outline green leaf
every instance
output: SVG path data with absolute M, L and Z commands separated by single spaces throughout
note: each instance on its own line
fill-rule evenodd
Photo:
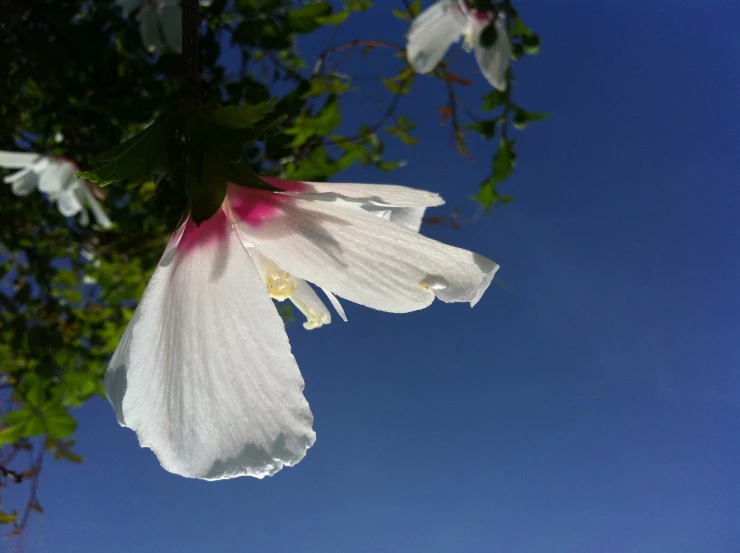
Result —
M 186 190 L 191 209 L 191 217 L 198 226 L 204 221 L 209 219 L 218 211 L 222 204 L 226 193 L 226 185 L 228 173 L 228 162 L 218 153 L 212 149 L 198 150 L 199 145 L 193 145 L 188 154 L 187 166 L 185 178 Z
M 28 407 L 24 407 L 10 412 L 5 415 L 5 423 L 10 426 L 21 426 L 26 424 L 29 419 L 33 414 Z
M 493 173 L 491 179 L 493 184 L 497 184 L 508 178 L 514 167 L 514 158 L 513 151 L 514 141 L 510 140 L 506 140 L 502 138 L 499 144 L 499 147 L 493 161 Z
M 50 403 L 45 406 L 43 413 L 46 425 L 46 430 L 49 437 L 59 439 L 71 435 L 75 430 L 77 426 L 77 422 L 63 406 L 54 403 Z
M 228 182 L 248 188 L 276 192 L 281 190 L 269 184 L 258 176 L 249 166 L 246 161 L 243 160 L 235 164 L 229 164 L 227 176 Z
M 520 130 L 524 129 L 527 124 L 548 119 L 553 114 L 547 113 L 539 113 L 525 110 L 519 107 L 515 107 L 515 114 L 513 118 L 513 123 L 514 127 Z
M 36 380 L 31 385 L 26 396 L 26 400 L 31 404 L 35 406 L 39 406 L 44 402 L 45 398 L 45 387 L 44 382 L 40 380 Z
M 228 127 L 245 128 L 252 128 L 256 123 L 265 118 L 267 114 L 273 110 L 278 98 L 271 98 L 273 99 L 253 105 L 248 104 L 237 106 L 230 106 L 214 110 L 211 114 L 212 118 L 219 123 Z
M 24 423 L 11 426 L 4 428 L 0 431 L 0 446 L 8 444 L 12 444 L 18 441 L 24 436 L 24 432 L 26 424 Z
M 392 79 L 386 78 L 381 79 L 381 81 L 386 87 L 390 93 L 394 94 L 407 95 L 409 92 L 414 79 L 412 75 L 400 81 L 397 76 Z
M 522 43 L 524 52 L 530 55 L 537 55 L 540 53 L 540 49 L 541 43 L 538 35 L 533 34 L 524 37 Z
M 19 515 L 15 512 L 11 513 L 6 513 L 0 509 L 0 524 L 12 524 L 17 520 Z
M 330 96 L 327 100 L 323 107 L 315 117 L 305 114 L 297 119 L 293 128 L 285 129 L 284 134 L 296 136 L 291 143 L 291 147 L 299 147 L 306 143 L 309 139 L 315 136 L 324 136 L 329 134 L 337 128 L 341 120 L 341 113 L 339 107 L 339 102 L 337 96 Z
M 332 11 L 331 2 L 320 2 L 313 4 L 309 4 L 290 11 L 287 18 L 287 22 L 292 31 L 299 33 L 309 33 L 317 29 L 320 25 L 316 18 L 329 15 Z
M 494 89 L 493 91 L 483 96 L 484 103 L 481 109 L 487 111 L 493 110 L 499 106 L 506 103 L 506 93 L 502 92 L 498 90 Z
M 338 95 L 347 91 L 350 85 L 349 81 L 344 81 L 333 75 L 323 75 L 312 78 L 310 83 L 311 87 L 302 97 L 304 98 L 320 96 L 326 94 Z
M 512 54 L 511 52 L 512 59 L 517 60 L 521 58 L 524 54 L 524 48 L 522 44 L 517 42 L 513 42 L 511 45 L 512 49 Z
M 323 16 L 316 17 L 316 21 L 324 25 L 339 25 L 345 22 L 350 14 L 350 11 L 344 10 L 334 14 Z
M 389 172 L 403 167 L 408 163 L 404 161 L 396 161 L 394 162 L 376 162 L 375 167 L 384 172 Z
M 487 140 L 491 140 L 495 135 L 497 124 L 499 123 L 499 119 L 485 120 L 470 124 L 464 124 L 463 126 L 467 129 L 480 134 Z
M 166 174 L 170 172 L 172 161 L 171 157 L 172 145 L 176 140 L 175 133 L 180 121 L 179 112 L 165 112 L 154 123 L 139 133 L 115 147 L 100 154 L 93 159 L 92 164 L 103 163 L 98 167 L 86 172 L 77 173 L 77 176 L 97 183 L 103 186 L 115 181 L 126 180 L 132 183 L 139 183 L 149 179 L 154 174 Z
M 477 194 L 471 196 L 471 199 L 481 204 L 485 209 L 488 212 L 494 203 L 498 194 L 493 184 L 489 182 L 484 182 L 481 186 Z
M 411 121 L 405 116 L 400 116 L 397 120 L 395 125 L 393 126 L 386 127 L 386 131 L 400 139 L 403 142 L 408 145 L 414 145 L 418 144 L 418 139 L 410 135 L 409 132 L 415 128 L 416 124 L 415 122 Z
M 72 439 L 64 441 L 56 441 L 51 444 L 51 449 L 53 449 L 55 460 L 65 459 L 71 462 L 78 463 L 84 462 L 82 456 L 72 451 L 71 452 L 71 447 L 75 445 L 75 440 Z
M 408 11 L 395 8 L 392 9 L 392 14 L 397 18 L 403 21 L 410 21 L 412 20 L 412 16 L 410 15 Z
M 365 11 L 373 6 L 373 2 L 369 0 L 345 0 L 345 8 L 352 11 L 358 12 Z
M 44 434 L 46 430 L 46 425 L 43 423 L 45 422 L 41 416 L 34 416 L 30 418 L 24 430 L 24 436 L 29 437 L 36 436 Z
M 530 36 L 534 34 L 532 30 L 524 24 L 520 17 L 515 17 L 511 30 L 509 32 L 509 36 L 512 38 L 522 36 Z

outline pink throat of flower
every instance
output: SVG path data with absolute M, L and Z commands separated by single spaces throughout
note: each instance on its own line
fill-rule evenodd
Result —
M 291 196 L 269 191 L 246 188 L 229 183 L 227 192 L 232 212 L 240 219 L 248 225 L 254 227 L 258 227 L 270 220 L 282 214 L 282 206 L 287 202 L 291 201 Z M 305 192 L 308 188 L 305 183 L 268 177 L 260 177 L 270 185 L 285 191 L 296 193 Z
M 210 218 L 197 227 L 191 218 L 187 219 L 178 247 L 179 252 L 186 253 L 197 247 L 225 239 L 229 231 L 230 223 L 226 211 L 249 226 L 257 228 L 269 221 L 283 215 L 284 211 L 284 205 L 292 200 L 291 196 L 266 190 L 249 189 L 228 182 L 227 191 L 227 196 L 223 206 Z M 268 177 L 262 177 L 264 181 L 273 186 L 287 192 L 304 192 L 309 188 L 305 183 Z
M 493 17 L 491 13 L 479 11 L 473 8 L 468 0 L 460 0 L 460 4 L 463 11 L 468 17 L 476 20 L 480 22 L 486 23 L 490 21 Z

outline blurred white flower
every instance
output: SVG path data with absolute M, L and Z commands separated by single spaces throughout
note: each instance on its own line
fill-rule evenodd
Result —
M 128 16 L 133 12 L 138 9 L 137 17 L 139 24 L 143 43 L 150 52 L 155 52 L 161 48 L 163 40 L 179 53 L 182 49 L 182 14 L 180 0 L 117 0 L 118 5 L 122 8 L 124 16 Z M 210 6 L 210 0 L 200 0 L 200 6 Z
M 46 194 L 52 201 L 56 201 L 58 210 L 66 217 L 71 217 L 79 214 L 79 224 L 86 227 L 89 223 L 88 209 L 92 212 L 97 224 L 104 229 L 110 228 L 112 223 L 91 190 L 88 182 L 75 176 L 79 169 L 73 162 L 65 159 L 39 155 L 35 153 L 0 151 L 0 168 L 20 170 L 5 177 L 3 181 L 11 185 L 12 192 L 18 196 L 26 196 L 36 189 Z
M 473 50 L 482 73 L 495 89 L 506 90 L 506 74 L 511 56 L 511 47 L 501 15 L 497 16 L 494 25 L 496 32 L 496 39 L 491 46 L 485 47 L 481 44 L 480 37 L 483 30 L 489 25 L 493 18 L 492 14 L 478 11 L 472 8 L 466 0 L 440 0 L 417 16 L 412 23 L 407 38 L 407 58 L 417 73 L 429 73 L 436 67 L 452 44 L 464 36 L 465 40 L 464 47 L 468 51 Z

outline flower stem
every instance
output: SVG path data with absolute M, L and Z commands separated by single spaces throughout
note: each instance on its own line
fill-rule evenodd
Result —
M 184 91 L 184 105 L 196 107 L 201 104 L 201 88 L 199 36 L 201 19 L 199 0 L 182 0 L 182 35 L 183 39 L 182 60 L 182 75 Z

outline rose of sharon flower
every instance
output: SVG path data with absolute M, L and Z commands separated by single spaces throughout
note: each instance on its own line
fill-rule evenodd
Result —
M 150 52 L 154 52 L 160 49 L 162 45 L 162 38 L 177 52 L 182 51 L 182 14 L 180 0 L 117 0 L 118 5 L 122 8 L 124 16 L 128 17 L 138 7 L 138 19 L 143 43 Z M 210 5 L 210 0 L 201 0 L 199 5 L 204 6 Z M 160 32 L 160 27 L 163 33 L 163 38 Z
M 52 201 L 56 201 L 58 209 L 63 216 L 70 217 L 79 214 L 79 224 L 86 227 L 89 223 L 88 207 L 92 212 L 96 222 L 103 229 L 111 228 L 112 223 L 91 191 L 90 186 L 86 181 L 75 176 L 79 169 L 71 160 L 39 155 L 35 153 L 0 151 L 0 167 L 8 169 L 21 169 L 5 177 L 4 182 L 11 184 L 12 192 L 18 196 L 25 196 L 37 189 L 41 192 L 47 194 Z
M 407 57 L 416 72 L 425 74 L 432 71 L 442 59 L 449 47 L 461 37 L 465 37 L 464 48 L 469 51 L 473 50 L 482 73 L 494 88 L 504 91 L 506 87 L 506 74 L 511 56 L 511 46 L 500 14 L 494 23 L 497 33 L 497 39 L 491 47 L 484 47 L 480 41 L 481 32 L 486 28 L 493 18 L 492 14 L 478 11 L 472 8 L 466 0 L 440 0 L 417 16 L 412 23 L 408 34 Z
M 392 220 L 399 218 L 417 228 L 424 208 L 444 203 L 437 194 L 399 186 L 297 182 L 263 178 L 282 192 L 249 189 L 229 184 L 223 206 L 199 227 L 189 218 L 172 237 L 111 360 L 105 378 L 105 389 L 121 424 L 135 430 L 141 445 L 152 449 L 165 470 L 185 476 L 213 480 L 247 475 L 262 478 L 299 462 L 315 441 L 312 413 L 303 394 L 304 383 L 273 300 L 290 299 L 306 316 L 309 329 L 329 322 L 329 313 L 309 282 L 328 291 L 331 303 L 339 305 L 335 295 L 371 308 L 400 314 L 428 307 L 436 297 L 446 302 L 477 302 L 490 283 L 499 265 L 480 255 L 434 241 Z

